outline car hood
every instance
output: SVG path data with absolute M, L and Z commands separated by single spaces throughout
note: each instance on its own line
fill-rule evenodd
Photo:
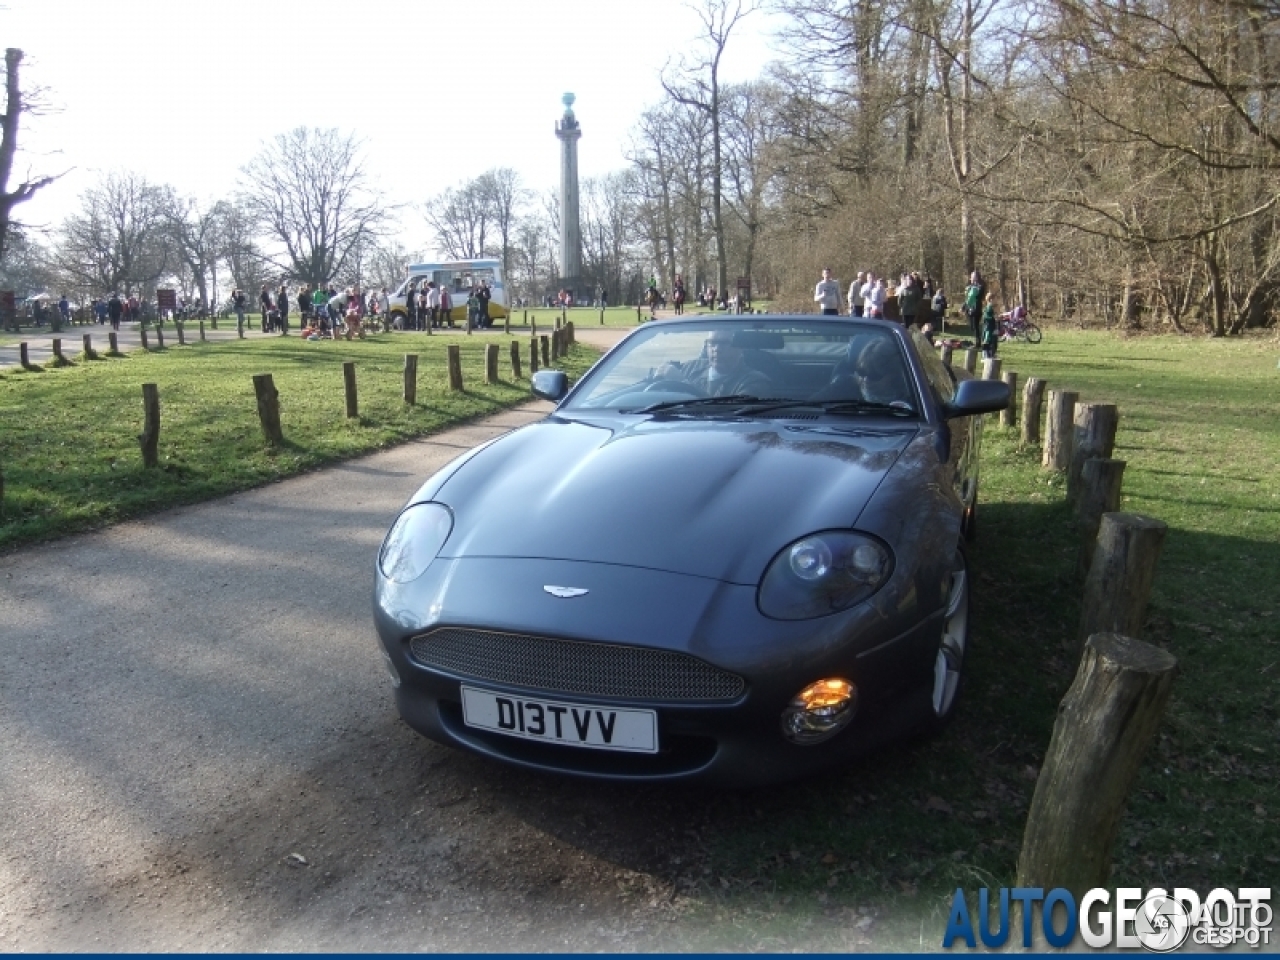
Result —
M 789 542 L 821 529 L 849 528 L 918 430 L 917 425 L 790 424 L 766 421 L 610 418 L 574 419 L 554 416 L 502 437 L 464 462 L 434 495 L 454 511 L 455 524 L 440 556 L 544 558 L 628 565 L 746 584 L 756 584 L 774 554 Z

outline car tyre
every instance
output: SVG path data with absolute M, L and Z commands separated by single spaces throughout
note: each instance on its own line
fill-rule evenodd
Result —
M 940 731 L 954 715 L 964 682 L 967 660 L 971 614 L 971 596 L 969 571 L 964 549 L 957 545 L 949 579 L 940 639 L 933 666 L 933 678 L 930 703 L 931 713 L 928 724 L 930 732 Z

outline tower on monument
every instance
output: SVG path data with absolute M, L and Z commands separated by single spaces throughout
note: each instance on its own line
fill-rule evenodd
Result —
M 574 93 L 565 93 L 562 98 L 565 110 L 556 127 L 556 135 L 561 143 L 561 286 L 573 294 L 576 301 L 580 292 L 581 280 L 581 232 L 579 212 L 579 197 L 577 151 L 577 142 L 581 137 L 581 129 L 571 108 L 576 99 Z

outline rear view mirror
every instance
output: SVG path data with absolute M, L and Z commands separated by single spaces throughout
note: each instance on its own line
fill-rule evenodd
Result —
M 1000 411 L 1007 408 L 1011 399 L 1011 393 L 1008 385 L 1001 381 L 968 379 L 958 382 L 954 397 L 943 406 L 943 414 L 946 419 Z
M 542 370 L 533 374 L 532 381 L 532 391 L 534 395 L 542 399 L 557 403 L 568 393 L 568 381 L 567 376 L 563 371 L 549 370 Z

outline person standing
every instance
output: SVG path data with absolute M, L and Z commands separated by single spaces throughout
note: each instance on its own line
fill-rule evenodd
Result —
M 860 317 L 864 314 L 863 301 L 863 291 L 866 275 L 864 271 L 859 271 L 849 288 L 847 299 L 851 316 Z
M 107 304 L 108 315 L 112 329 L 117 332 L 120 330 L 121 319 L 124 313 L 125 307 L 118 293 L 113 293 Z
M 427 287 L 427 296 L 428 322 L 429 328 L 437 328 L 441 325 L 440 310 L 440 298 L 441 294 L 440 287 L 433 281 L 429 281 Z
M 989 358 L 996 357 L 999 340 L 998 323 L 990 292 L 985 297 L 981 315 L 981 346 L 984 357 Z
M 685 284 L 682 275 L 677 275 L 673 285 L 673 297 L 674 311 L 676 315 L 683 315 L 684 311 L 683 308 L 687 295 Z
M 964 308 L 966 317 L 975 336 L 979 334 L 979 328 L 982 310 L 987 298 L 987 287 L 979 271 L 975 269 L 971 275 L 969 284 L 965 292 Z
M 247 307 L 247 298 L 241 289 L 237 288 L 232 291 L 232 304 L 237 320 L 237 331 L 240 336 L 243 336 L 245 320 L 245 315 Z
M 288 316 L 290 308 L 290 300 L 287 283 L 282 281 L 277 293 L 276 299 L 278 314 L 278 322 L 281 335 L 287 335 L 288 331 Z
M 446 324 L 451 330 L 454 326 L 452 311 L 453 304 L 450 292 L 445 284 L 441 283 L 439 287 L 440 295 L 440 321 L 442 326 Z
M 934 294 L 931 302 L 932 316 L 932 320 L 935 330 L 941 332 L 945 332 L 945 317 L 948 304 L 943 288 L 939 287 Z
M 884 278 L 876 278 L 872 281 L 869 274 L 868 289 L 864 304 L 866 317 L 883 318 L 885 301 L 887 297 L 887 286 Z
M 823 268 L 822 273 L 822 278 L 815 287 L 814 301 L 819 304 L 823 315 L 838 315 L 840 304 L 840 286 L 833 278 L 830 268 Z
M 907 274 L 903 278 L 897 292 L 900 319 L 903 325 L 909 327 L 916 323 L 921 301 L 921 293 L 920 282 L 915 274 Z
M 491 291 L 486 280 L 482 279 L 476 292 L 479 303 L 479 325 L 483 328 L 490 328 L 492 325 L 492 319 L 489 312 L 489 306 L 492 295 Z
M 327 308 L 328 296 L 321 284 L 317 283 L 311 294 L 312 314 L 322 334 L 331 331 Z
M 274 308 L 272 297 L 268 284 L 263 283 L 259 297 L 259 302 L 261 318 L 261 332 L 265 333 L 269 331 L 270 327 L 269 315 Z

